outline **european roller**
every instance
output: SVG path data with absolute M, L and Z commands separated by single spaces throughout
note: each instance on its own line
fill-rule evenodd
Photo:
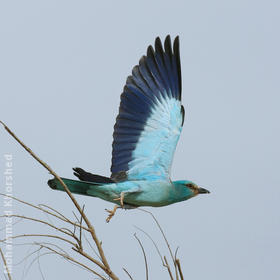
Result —
M 127 209 L 143 206 L 159 207 L 187 200 L 199 194 L 209 193 L 209 191 L 188 180 L 171 181 L 170 176 L 170 171 L 174 154 L 183 126 L 185 111 L 181 101 L 181 73 L 179 47 L 179 37 L 174 38 L 173 47 L 169 34 L 162 45 L 160 38 L 156 38 L 155 47 L 149 46 L 146 54 L 140 59 L 139 64 L 134 67 L 131 74 L 127 79 L 121 96 L 119 111 L 114 127 L 112 149 L 111 176 L 107 177 L 89 173 L 80 168 L 73 168 L 74 174 L 81 181 L 62 178 L 72 193 L 80 194 L 99 198 L 116 204 L 113 210 L 109 211 L 108 222 L 119 207 Z M 65 190 L 56 179 L 48 180 L 48 184 L 52 189 Z

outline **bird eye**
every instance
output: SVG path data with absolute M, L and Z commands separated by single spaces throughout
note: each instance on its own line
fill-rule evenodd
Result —
M 186 187 L 190 188 L 191 190 L 195 191 L 196 189 L 195 185 L 191 183 L 187 183 L 189 184 L 186 184 Z

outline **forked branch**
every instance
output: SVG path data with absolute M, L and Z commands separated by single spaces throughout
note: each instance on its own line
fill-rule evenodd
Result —
M 85 214 L 83 210 L 78 203 L 74 197 L 71 193 L 67 186 L 51 167 L 42 160 L 28 147 L 6 126 L 6 124 L 1 121 L 0 122 L 4 127 L 7 132 L 23 147 L 29 154 L 45 168 L 58 180 L 63 187 L 65 191 L 70 198 L 86 224 L 93 240 L 96 246 L 100 256 L 102 262 L 100 266 L 103 271 L 112 279 L 114 280 L 118 280 L 119 279 L 114 273 L 111 269 L 108 262 L 100 242 L 97 236 L 94 228 Z

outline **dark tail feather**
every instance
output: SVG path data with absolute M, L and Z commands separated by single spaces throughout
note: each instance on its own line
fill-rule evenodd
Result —
M 63 178 L 61 178 L 62 180 L 67 186 L 72 193 L 80 194 L 85 195 L 90 195 L 88 194 L 89 189 L 90 190 L 94 190 L 95 187 L 98 187 L 98 184 L 79 181 Z M 55 178 L 48 181 L 48 184 L 52 189 L 64 191 L 64 188 L 56 178 Z M 95 196 L 92 194 L 90 194 L 91 196 Z
M 98 175 L 87 172 L 81 168 L 73 168 L 74 172 L 74 175 L 80 179 L 82 181 L 98 183 L 102 184 L 113 183 L 115 182 L 111 179 L 110 178 Z

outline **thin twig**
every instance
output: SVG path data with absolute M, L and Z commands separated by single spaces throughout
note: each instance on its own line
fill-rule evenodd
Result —
M 172 273 L 170 269 L 170 267 L 165 256 L 164 258 L 165 258 L 164 260 L 157 245 L 150 235 L 146 232 L 140 228 L 136 226 L 135 227 L 146 235 L 152 242 L 156 249 L 158 254 L 161 259 L 162 263 L 163 266 L 167 268 L 169 274 L 171 279 L 173 279 Z
M 0 216 L 0 218 L 5 217 L 15 217 L 19 218 L 33 221 L 47 225 L 52 228 L 63 233 L 72 237 L 73 237 L 73 233 L 72 232 L 70 233 L 63 229 L 57 227 L 45 221 L 38 219 L 24 216 L 15 214 L 11 214 L 13 215 L 4 215 Z
M 76 239 L 76 242 L 77 240 L 79 250 L 83 251 L 81 250 L 83 250 L 82 247 L 82 232 L 81 227 L 78 228 L 80 229 L 79 233 L 79 238 Z M 82 216 L 81 216 L 80 220 L 77 216 L 73 211 L 73 213 L 76 219 L 79 223 L 80 226 L 82 225 Z M 74 226 L 74 235 L 75 233 L 76 228 Z M 84 204 L 82 210 L 84 213 Z
M 83 250 L 82 243 L 82 230 L 80 226 L 79 230 L 80 228 L 79 242 L 80 249 Z M 82 224 L 82 220 L 83 222 L 82 216 L 81 214 L 80 225 L 81 227 Z M 85 208 L 84 204 L 82 210 L 84 213 L 84 206 Z
M 144 257 L 145 264 L 146 276 L 146 280 L 148 280 L 148 267 L 147 260 L 144 248 L 140 240 L 137 236 L 135 232 L 134 236 L 137 240 L 142 250 Z
M 174 280 L 170 267 L 167 260 L 166 256 L 164 256 L 165 266 L 166 266 L 169 273 L 170 279 L 173 280 Z
M 169 251 L 170 255 L 172 259 L 175 271 L 176 276 L 176 280 L 178 280 L 178 271 L 177 266 L 174 255 L 173 254 L 171 248 L 164 232 L 158 221 L 154 215 L 150 212 L 146 210 L 142 209 L 137 208 L 139 209 L 138 210 L 145 212 L 151 215 L 153 219 L 156 223 L 164 239 Z
M 45 278 L 43 274 L 40 262 L 40 259 L 41 255 L 39 254 L 39 250 L 38 252 L 37 261 L 39 270 L 41 275 L 42 279 L 45 280 Z M 47 254 L 49 253 L 44 253 Z
M 66 220 L 64 221 L 70 222 L 70 220 L 58 211 L 55 209 L 47 205 L 43 204 L 39 204 L 39 207 L 45 207 L 51 210 L 59 215 L 64 219 Z
M 48 242 L 36 242 L 36 241 L 32 243 L 29 243 L 29 245 L 34 245 L 39 246 L 43 245 L 48 246 L 52 246 L 58 249 L 59 250 L 64 254 L 68 255 L 68 253 L 61 247 L 56 244 Z M 43 248 L 39 248 L 40 251 Z M 25 244 L 28 245 L 28 243 Z
M 38 252 L 40 249 L 40 248 L 33 251 L 27 255 L 21 260 L 15 264 L 15 266 L 19 265 L 25 261 L 29 258 L 34 254 Z M 26 243 L 23 245 L 35 245 L 32 243 Z M 24 244 L 19 244 L 22 245 Z
M 0 252 L 4 265 L 5 268 L 8 276 L 9 280 L 13 280 L 12 279 L 9 269 L 7 265 L 6 259 L 1 248 L 0 247 Z
M 174 258 L 175 256 L 175 262 L 177 258 L 177 252 L 178 254 L 179 247 L 177 247 L 175 251 Z
M 16 197 L 8 195 L 1 193 L 0 194 L 2 196 L 8 197 L 10 198 L 21 203 L 34 208 L 39 210 L 45 213 L 53 216 L 67 223 L 69 223 L 75 226 L 79 227 L 79 224 L 77 223 L 72 222 L 71 220 L 65 219 L 49 211 L 37 206 L 27 202 L 19 199 Z M 82 228 L 87 231 L 90 232 L 90 230 L 88 228 L 83 226 Z
M 29 258 L 36 253 L 38 253 L 42 248 L 41 244 L 42 245 L 50 245 L 59 249 L 60 252 L 66 255 L 68 255 L 68 253 L 59 246 L 55 244 L 47 242 L 43 242 L 37 243 L 38 242 L 34 242 L 30 243 L 26 243 L 18 244 L 13 244 L 16 246 L 33 245 L 39 246 L 41 247 L 37 249 L 32 252 L 26 256 L 19 262 L 16 264 L 14 265 L 18 265 L 25 261 Z M 36 260 L 36 258 L 34 258 L 31 262 L 26 270 L 26 272 L 23 271 L 23 274 L 26 274 Z M 80 266 L 79 264 L 75 263 L 71 263 L 83 269 L 88 271 L 89 270 L 84 267 Z M 46 252 L 48 253 L 43 253 L 39 256 L 43 256 L 49 254 L 57 254 L 53 252 Z M 66 261 L 71 262 L 71 261 L 65 258 Z
M 97 260 L 92 257 L 82 250 L 75 248 L 77 247 L 72 247 L 72 249 L 86 258 L 94 263 L 102 269 L 105 270 L 105 268 L 103 264 Z
M 143 209 L 139 209 L 137 210 L 143 211 L 151 215 L 153 219 L 156 223 L 158 227 L 161 232 L 161 233 L 164 238 L 166 244 L 168 248 L 168 249 L 173 261 L 175 262 L 175 259 L 170 246 L 165 234 L 163 230 L 155 216 L 149 211 Z
M 46 249 L 57 254 L 58 255 L 62 256 L 62 257 L 67 259 L 72 262 L 78 264 L 78 265 L 83 267 L 90 271 L 99 277 L 104 280 L 108 280 L 102 276 L 102 275 L 88 267 L 88 266 L 78 261 L 71 257 L 67 254 L 65 254 L 55 250 L 54 249 L 47 246 L 41 244 L 37 244 L 37 245 L 41 246 L 41 247 Z
M 15 221 L 13 220 L 11 224 L 12 227 L 16 225 L 22 221 L 22 219 L 20 219 L 16 220 Z M 4 225 L 1 229 L 0 227 L 0 231 L 5 231 L 6 230 L 6 226 Z M 6 217 L 11 217 L 12 215 L 7 214 Z M 1 216 L 4 217 L 4 216 L 5 215 Z
M 94 248 L 91 243 L 88 239 L 86 235 L 84 233 L 84 238 L 89 246 L 92 250 L 98 259 L 101 261 L 101 258 L 100 257 Z
M 130 279 L 133 280 L 132 276 L 131 275 L 124 267 L 123 269 Z
M 181 267 L 180 260 L 178 259 L 176 259 L 177 266 L 179 271 L 179 273 L 181 280 L 185 280 L 184 279 Z
M 47 252 L 40 254 L 40 250 L 43 248 L 39 248 L 36 252 L 37 252 L 38 256 L 37 256 L 31 261 L 29 265 L 25 270 L 25 274 L 26 276 L 29 272 L 29 271 L 34 263 L 37 261 L 38 262 L 40 257 L 47 255 L 53 255 L 56 253 L 52 252 Z M 41 270 L 41 266 L 39 264 L 39 270 L 40 272 L 42 276 Z
M 156 249 L 157 252 L 161 260 L 163 265 L 164 265 L 164 263 L 163 258 L 157 245 L 150 235 L 142 229 L 136 226 L 134 226 L 134 227 L 146 235 L 151 241 Z
M 72 246 L 76 246 L 76 244 L 66 239 L 56 235 L 40 234 L 24 234 L 20 235 L 12 236 L 6 239 L 0 240 L 0 242 L 4 242 L 8 240 L 9 239 L 13 239 L 25 237 L 47 237 L 52 238 L 59 239 L 72 245 Z

